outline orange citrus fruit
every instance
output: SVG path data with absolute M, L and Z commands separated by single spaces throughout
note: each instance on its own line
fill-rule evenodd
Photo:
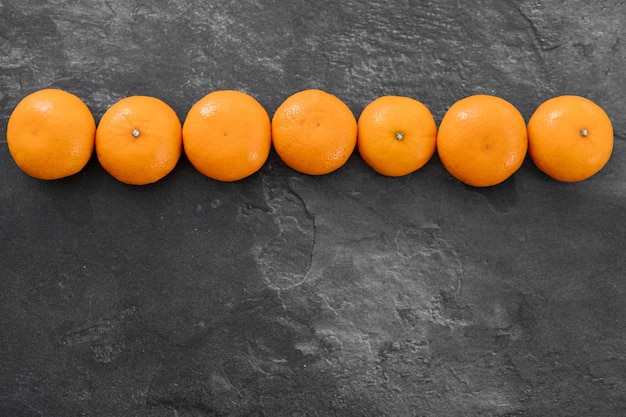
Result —
M 272 141 L 277 154 L 286 165 L 299 172 L 311 175 L 320 175 L 327 174 L 336 170 L 345 164 L 354 150 L 357 140 L 357 123 L 353 113 L 345 103 L 335 96 L 323 91 L 315 89 L 299 91 L 287 98 L 277 109 L 272 120 Z
M 111 106 L 103 115 L 97 127 L 95 144 L 97 157 L 102 167 L 115 178 L 124 183 L 134 185 L 143 185 L 153 183 L 163 178 L 174 169 L 182 152 L 181 123 L 175 111 L 167 104 L 158 98 L 147 96 L 132 96 L 121 99 Z
M 26 96 L 16 106 L 9 118 L 6 134 L 9 151 L 17 166 L 32 177 L 45 180 L 58 179 L 72 175 L 83 169 L 93 154 L 96 125 L 93 115 L 85 103 L 79 98 L 71 93 L 56 89 L 43 89 Z
M 436 144 L 436 124 L 431 112 L 424 104 L 412 98 L 400 96 L 384 96 L 376 99 L 365 107 L 358 120 L 357 146 L 359 153 L 365 162 L 378 173 L 388 176 L 401 176 L 409 174 L 419 169 L 429 161 L 435 152 Z
M 251 96 L 243 92 L 231 90 L 222 90 L 209 93 L 192 106 L 183 124 L 183 145 L 186 156 L 194 167 L 205 176 L 219 181 L 230 182 L 239 180 L 249 176 L 258 171 L 267 160 L 271 147 L 271 127 L 269 115 L 261 104 Z
M 532 115 L 528 124 L 529 146 L 529 155 L 537 167 L 543 172 L 554 179 L 565 182 L 575 182 L 585 180 L 600 171 L 608 161 L 611 155 L 614 141 L 612 124 L 608 116 L 602 108 L 590 100 L 579 96 L 566 95 L 552 98 L 541 104 Z
M 492 186 L 503 182 L 517 171 L 524 161 L 528 146 L 526 125 L 523 116 L 511 103 L 501 98 L 489 95 L 474 95 L 457 101 L 447 111 L 441 121 L 437 137 L 437 151 L 441 161 L 448 172 L 457 179 L 470 186 L 483 187 Z

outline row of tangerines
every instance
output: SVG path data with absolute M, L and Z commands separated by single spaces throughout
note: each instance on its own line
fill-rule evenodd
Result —
M 85 166 L 95 150 L 98 161 L 107 172 L 123 183 L 139 185 L 156 182 L 173 170 L 183 151 L 193 166 L 204 175 L 220 181 L 238 181 L 258 171 L 266 162 L 272 146 L 287 166 L 304 174 L 321 175 L 337 170 L 346 162 L 356 148 L 364 161 L 378 173 L 388 176 L 403 176 L 416 171 L 426 164 L 436 152 L 444 166 L 451 175 L 468 185 L 482 187 L 495 185 L 504 181 L 520 168 L 527 152 L 538 168 L 556 180 L 571 182 L 584 180 L 598 172 L 610 158 L 613 146 L 613 130 L 609 117 L 599 106 L 584 97 L 560 95 L 540 105 L 526 124 L 520 112 L 508 101 L 491 95 L 475 95 L 459 100 L 446 111 L 438 130 L 431 112 L 423 103 L 409 97 L 393 96 L 380 97 L 365 107 L 357 120 L 347 105 L 334 95 L 315 89 L 300 91 L 287 98 L 277 109 L 271 120 L 262 105 L 250 95 L 239 91 L 223 90 L 210 93 L 193 105 L 182 124 L 172 108 L 158 98 L 143 96 L 127 97 L 112 105 L 103 115 L 97 126 L 90 110 L 82 100 L 73 94 L 57 89 L 44 89 L 24 97 L 11 114 L 7 128 L 7 141 L 10 153 L 19 168 L 35 178 L 51 180 L 75 174 Z

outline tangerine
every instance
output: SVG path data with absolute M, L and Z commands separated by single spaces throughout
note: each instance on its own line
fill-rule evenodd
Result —
M 356 147 L 357 137 L 357 122 L 350 108 L 341 100 L 335 96 L 324 91 L 316 89 L 310 89 L 298 92 L 288 97 L 277 109 L 272 120 L 272 141 L 277 154 L 286 165 L 299 172 L 311 175 L 321 175 L 330 173 L 338 169 L 345 164 Z
M 611 156 L 614 138 L 612 125 L 609 117 L 601 107 L 587 98 L 571 95 L 566 95 L 548 99 L 538 107 L 531 117 L 528 124 L 529 146 L 529 155 L 539 170 L 556 180 L 566 182 L 576 182 L 584 180 L 594 175 L 604 167 Z
M 95 146 L 98 160 L 103 168 L 116 179 L 124 183 L 134 185 L 143 185 L 153 183 L 163 178 L 174 169 L 182 153 L 181 123 L 175 111 L 167 104 L 158 98 L 147 96 L 132 96 L 121 99 L 111 106 L 103 115 L 97 127 Z
M 222 90 L 209 93 L 192 106 L 183 124 L 183 145 L 186 156 L 194 167 L 205 176 L 219 181 L 230 182 L 239 180 L 249 176 L 258 171 L 265 164 L 271 149 L 271 124 L 268 113 L 258 101 L 246 93 L 232 90 Z
M 45 180 L 55 180 L 75 174 L 82 170 L 93 154 L 96 125 L 93 115 L 85 103 L 74 94 L 58 89 L 44 89 L 29 94 L 19 102 L 9 117 L 6 134 L 9 151 L 17 166 L 32 177 Z
M 445 168 L 453 177 L 470 186 L 481 187 L 493 186 L 506 180 L 520 168 L 525 158 L 528 146 L 526 125 L 523 116 L 511 103 L 501 98 L 489 95 L 474 95 L 457 101 L 446 112 L 441 122 L 437 136 L 437 152 Z
M 436 138 L 437 130 L 435 121 L 431 112 L 424 104 L 412 98 L 400 96 L 384 96 L 378 98 L 367 105 L 362 112 L 358 120 L 357 148 L 364 161 L 378 173 L 388 176 L 403 176 L 418 170 L 430 160 L 436 150 Z

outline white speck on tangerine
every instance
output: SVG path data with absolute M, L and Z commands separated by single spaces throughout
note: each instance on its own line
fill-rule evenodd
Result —
M 135 138 L 137 138 L 139 137 L 141 133 L 139 129 L 135 128 L 131 131 L 131 135 Z

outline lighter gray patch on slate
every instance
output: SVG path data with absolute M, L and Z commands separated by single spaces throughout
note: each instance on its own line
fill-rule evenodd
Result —
M 309 211 L 303 199 L 290 187 L 283 183 L 279 184 L 273 184 L 274 180 L 270 178 L 264 178 L 263 189 L 268 207 L 274 222 L 278 228 L 278 235 L 262 248 L 258 256 L 258 261 L 262 269 L 262 273 L 270 288 L 278 290 L 286 290 L 302 284 L 306 280 L 311 267 L 316 237 L 315 219 Z

